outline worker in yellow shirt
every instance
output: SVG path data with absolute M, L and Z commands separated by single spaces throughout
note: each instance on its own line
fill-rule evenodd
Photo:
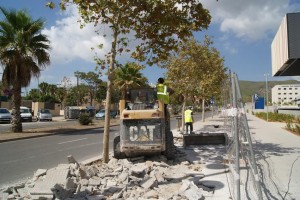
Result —
M 186 134 L 191 134 L 193 131 L 193 116 L 192 107 L 190 106 L 189 105 L 184 114 L 185 125 L 186 127 Z M 189 128 L 189 132 L 188 130 Z

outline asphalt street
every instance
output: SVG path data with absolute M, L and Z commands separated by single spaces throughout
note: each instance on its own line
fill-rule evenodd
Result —
M 35 171 L 40 168 L 48 169 L 56 166 L 60 163 L 67 163 L 67 155 L 73 155 L 79 162 L 102 154 L 103 136 L 103 129 L 95 129 L 93 130 L 86 130 L 74 133 L 60 134 L 36 138 L 20 140 L 2 143 L 0 145 L 0 156 L 1 160 L 0 165 L 0 188 L 6 185 L 20 181 L 32 176 Z M 110 132 L 110 147 L 112 147 L 112 140 L 115 132 L 118 131 L 118 127 L 111 127 Z

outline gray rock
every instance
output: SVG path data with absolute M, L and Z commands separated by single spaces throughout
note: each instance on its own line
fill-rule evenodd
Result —
M 156 179 L 157 178 L 149 178 L 149 179 L 142 183 L 141 185 L 143 188 L 147 190 L 148 189 L 155 187 L 157 187 L 158 183 Z
M 53 200 L 53 195 L 31 195 L 31 200 Z
M 94 195 L 92 196 L 86 196 L 86 199 L 89 200 L 102 200 L 107 198 L 103 195 Z
M 39 177 L 45 175 L 46 175 L 47 169 L 39 169 L 34 173 L 34 177 Z
M 52 189 L 51 187 L 51 190 L 53 193 L 56 199 L 63 200 L 67 198 L 70 198 L 73 194 L 73 190 L 69 190 L 63 189 L 65 188 L 61 185 L 57 184 L 56 183 Z
M 75 178 L 68 177 L 66 180 L 65 187 L 65 189 L 69 190 L 67 189 L 73 189 L 75 191 L 77 187 L 76 181 Z
M 99 179 L 91 178 L 90 180 L 89 178 L 89 182 L 88 185 L 91 186 L 99 186 L 101 183 L 101 179 Z
M 68 162 L 71 163 L 75 164 L 79 164 L 76 160 L 72 155 L 68 155 L 70 156 L 67 156 Z
M 144 176 L 149 170 L 148 166 L 147 166 L 143 163 L 139 163 L 134 165 L 130 168 L 129 174 L 130 172 L 130 175 L 138 177 L 144 177 Z
M 144 198 L 149 199 L 158 199 L 159 195 L 157 191 L 153 190 L 151 190 L 147 192 L 143 195 Z
M 125 172 L 121 173 L 118 177 L 118 182 L 121 183 L 128 183 L 128 173 Z
M 84 186 L 88 186 L 89 182 L 89 180 L 87 179 L 81 179 L 80 182 L 81 185 Z

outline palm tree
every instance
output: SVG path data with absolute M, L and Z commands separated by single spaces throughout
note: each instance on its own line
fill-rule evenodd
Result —
M 126 63 L 123 67 L 117 68 L 115 74 L 115 78 L 114 85 L 115 85 L 120 89 L 121 93 L 121 98 L 124 99 L 125 97 L 126 91 L 130 88 L 145 87 L 147 84 L 147 78 L 143 76 L 141 72 L 139 71 L 145 68 L 141 66 L 136 64 L 137 63 Z
M 32 20 L 31 16 L 24 10 L 19 11 L 13 10 L 7 10 L 1 7 L 0 10 L 4 16 L 4 20 L 0 20 L 0 62 L 4 68 L 2 82 L 12 89 L 13 94 L 12 99 L 12 132 L 22 132 L 22 124 L 20 116 L 21 94 L 21 88 L 29 85 L 32 77 L 39 77 L 41 69 L 45 68 L 50 63 L 50 59 L 48 51 L 50 49 L 48 37 L 40 33 L 42 29 L 45 21 L 40 18 L 36 20 Z

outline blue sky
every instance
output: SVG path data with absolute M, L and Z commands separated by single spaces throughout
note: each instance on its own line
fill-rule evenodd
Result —
M 225 59 L 225 66 L 238 75 L 239 80 L 260 81 L 265 81 L 264 73 L 270 74 L 269 80 L 276 80 L 297 79 L 300 77 L 283 77 L 281 78 L 271 77 L 271 44 L 279 26 L 285 14 L 287 13 L 300 11 L 300 0 L 263 0 L 240 1 L 232 0 L 200 0 L 205 8 L 209 9 L 212 16 L 212 22 L 208 30 L 194 34 L 197 39 L 201 40 L 205 34 L 209 35 L 213 37 L 214 45 Z M 47 21 L 43 33 L 49 36 L 51 43 L 52 49 L 50 53 L 51 57 L 51 65 L 41 73 L 40 82 L 44 81 L 53 84 L 60 84 L 65 76 L 75 83 L 74 71 L 93 71 L 95 67 L 93 60 L 93 54 L 90 49 L 100 43 L 104 43 L 104 51 L 109 48 L 109 37 L 104 38 L 95 34 L 92 25 L 80 30 L 77 20 L 79 19 L 78 14 L 75 8 L 71 8 L 66 12 L 61 13 L 58 8 L 51 10 L 45 6 L 47 0 L 1 0 L 0 5 L 5 8 L 10 9 L 27 9 L 34 19 L 41 17 Z M 158 77 L 163 75 L 164 71 L 156 67 L 148 67 L 144 72 L 150 83 L 155 83 Z M 37 87 L 38 80 L 33 79 L 29 88 Z M 120 60 L 124 61 L 129 60 L 129 55 L 124 55 Z M 105 34 L 109 35 L 107 28 L 102 30 Z M 97 53 L 101 56 L 105 54 L 102 52 Z

